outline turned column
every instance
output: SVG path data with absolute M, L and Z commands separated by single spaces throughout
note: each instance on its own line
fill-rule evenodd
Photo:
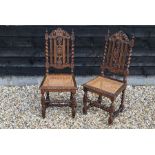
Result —
M 46 106 L 49 106 L 50 102 L 49 92 L 47 90 L 46 95 Z
M 125 90 L 122 91 L 121 104 L 119 108 L 121 113 L 124 109 L 124 102 L 125 94 Z
M 69 98 L 71 98 L 71 102 L 72 114 L 72 118 L 74 118 L 75 117 L 77 104 L 76 102 L 75 93 L 71 93 L 71 97 Z
M 102 99 L 102 96 L 100 94 L 98 98 L 98 102 L 101 106 Z
M 83 114 L 87 114 L 87 99 L 88 99 L 87 95 L 87 91 L 84 87 L 84 91 L 83 104 Z
M 114 107 L 114 100 L 111 100 L 112 103 L 111 104 L 109 114 L 110 115 L 109 118 L 108 122 L 110 126 L 113 122 L 114 117 L 113 119 Z
M 44 91 L 41 91 L 41 98 L 42 112 L 42 117 L 45 118 L 46 106 L 45 100 Z

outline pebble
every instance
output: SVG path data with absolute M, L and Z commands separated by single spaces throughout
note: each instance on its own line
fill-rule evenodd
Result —
M 155 86 L 127 86 L 126 94 L 125 99 L 125 109 L 119 116 L 114 119 L 113 125 L 109 126 L 108 123 L 108 113 L 100 109 L 96 108 L 90 108 L 87 115 L 82 115 L 83 99 L 83 93 L 82 88 L 83 87 L 79 86 L 76 96 L 77 104 L 77 110 L 76 117 L 73 119 L 71 116 L 71 108 L 67 107 L 59 108 L 60 107 L 48 108 L 46 111 L 46 117 L 44 120 L 41 116 L 40 91 L 38 85 L 32 86 L 21 86 L 23 87 L 15 86 L 9 86 L 11 87 L 3 86 L 0 87 L 0 128 L 21 129 L 28 128 L 32 129 L 36 128 L 37 129 L 46 128 L 57 129 L 74 128 L 79 129 L 77 128 L 88 129 L 96 129 L 112 128 L 119 129 L 126 128 L 130 129 L 141 128 L 155 128 Z M 50 93 L 50 98 L 65 99 L 69 99 L 71 93 Z M 103 98 L 102 104 L 110 105 L 110 100 L 104 97 Z M 97 95 L 90 93 L 88 93 L 89 98 L 95 100 L 97 99 Z M 119 95 L 115 102 L 116 109 L 119 107 L 120 101 L 120 97 Z

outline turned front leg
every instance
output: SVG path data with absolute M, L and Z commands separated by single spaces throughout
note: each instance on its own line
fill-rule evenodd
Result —
M 50 100 L 49 96 L 49 92 L 47 90 L 46 95 L 46 100 Z
M 98 103 L 101 104 L 102 100 L 102 96 L 100 94 L 98 98 Z
M 48 107 L 50 103 L 50 101 L 49 92 L 47 90 L 46 95 L 46 106 Z
M 71 102 L 72 114 L 72 118 L 74 118 L 75 117 L 77 104 L 76 102 L 75 93 L 71 93 L 71 98 L 70 96 Z
M 110 115 L 109 118 L 108 122 L 110 126 L 113 122 L 114 116 L 113 117 L 114 111 L 114 101 L 113 99 L 110 107 L 109 114 Z
M 125 90 L 122 91 L 121 104 L 119 108 L 121 113 L 124 109 L 124 102 L 125 94 Z
M 46 106 L 44 93 L 42 90 L 41 94 L 41 98 L 42 112 L 42 117 L 45 118 Z
M 84 90 L 83 103 L 83 114 L 87 114 L 87 101 L 88 99 L 87 94 L 87 90 L 85 88 Z

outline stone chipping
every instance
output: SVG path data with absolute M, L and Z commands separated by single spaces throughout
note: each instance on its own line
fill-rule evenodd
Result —
M 100 109 L 96 108 L 90 108 L 87 115 L 83 115 L 82 111 L 83 103 L 82 101 L 83 97 L 83 93 L 82 88 L 83 87 L 79 86 L 76 96 L 77 104 L 77 112 L 74 120 L 71 116 L 71 108 L 67 107 L 53 107 L 47 108 L 46 113 L 46 117 L 44 120 L 41 116 L 40 91 L 38 85 L 34 85 L 30 86 L 0 86 L 0 128 L 3 129 L 28 129 L 26 128 L 35 129 L 49 128 L 54 129 L 80 129 L 108 129 L 106 128 L 113 129 L 111 128 L 118 129 L 146 129 L 155 128 L 155 86 L 128 86 L 126 91 L 125 102 L 125 108 L 123 112 L 119 116 L 114 119 L 113 125 L 108 126 L 108 113 Z M 68 99 L 71 93 L 50 93 L 50 98 L 64 99 Z M 110 100 L 104 97 L 103 98 L 102 104 L 110 105 Z M 97 99 L 97 95 L 90 93 L 87 95 L 93 100 Z M 120 95 L 115 102 L 116 108 L 118 108 L 120 101 Z

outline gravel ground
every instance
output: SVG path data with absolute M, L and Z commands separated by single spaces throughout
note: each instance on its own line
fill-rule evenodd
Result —
M 76 96 L 78 105 L 76 117 L 73 120 L 71 117 L 71 110 L 69 107 L 57 108 L 58 107 L 50 108 L 46 109 L 46 118 L 42 120 L 41 113 L 40 96 L 40 92 L 37 86 L 24 86 L 20 87 L 18 86 L 8 87 L 4 87 L 0 86 L 0 128 L 89 128 L 135 128 L 155 128 L 155 86 L 128 86 L 126 91 L 125 104 L 125 108 L 124 112 L 114 119 L 114 122 L 112 126 L 108 126 L 108 113 L 100 109 L 94 108 L 90 108 L 87 115 L 82 115 L 82 100 L 83 94 L 82 87 L 79 87 L 78 92 Z M 69 98 L 69 93 L 50 93 L 51 97 L 64 98 Z M 107 98 L 103 98 L 102 104 L 110 104 L 110 102 Z M 98 97 L 93 94 L 89 94 L 89 97 L 95 99 Z M 119 96 L 116 101 L 116 107 L 118 107 L 120 100 Z

